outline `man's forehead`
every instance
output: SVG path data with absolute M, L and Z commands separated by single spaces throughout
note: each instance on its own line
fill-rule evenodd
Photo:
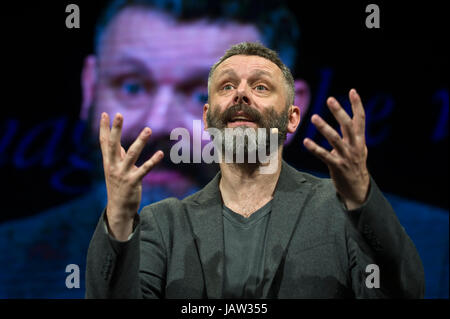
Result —
M 235 55 L 228 58 L 220 64 L 218 66 L 215 71 L 215 75 L 219 76 L 234 73 L 238 73 L 242 76 L 249 76 L 255 74 L 261 75 L 274 76 L 281 75 L 281 71 L 277 65 L 271 61 L 265 58 L 259 56 L 253 55 Z
M 168 15 L 152 10 L 140 8 L 127 8 L 122 11 L 112 22 L 103 37 L 100 46 L 100 57 L 101 63 L 114 64 L 127 58 L 143 61 L 150 68 L 158 67 L 160 69 L 181 69 L 186 70 L 202 68 L 210 68 L 231 45 L 239 42 L 260 40 L 259 33 L 255 26 L 230 23 L 221 24 L 209 22 L 205 20 L 197 20 L 186 22 L 178 22 Z

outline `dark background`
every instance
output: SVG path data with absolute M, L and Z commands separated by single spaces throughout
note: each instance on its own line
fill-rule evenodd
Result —
M 448 209 L 448 52 L 443 48 L 448 41 L 446 12 L 442 2 L 423 3 L 374 1 L 380 7 L 381 29 L 369 29 L 365 27 L 366 7 L 370 2 L 292 1 L 288 5 L 296 15 L 301 28 L 301 38 L 298 44 L 300 53 L 294 73 L 310 82 L 312 97 L 310 110 L 294 141 L 285 151 L 286 159 L 300 169 L 327 174 L 327 168 L 318 160 L 307 152 L 300 142 L 305 135 L 321 140 L 310 127 L 309 120 L 315 107 L 322 107 L 322 116 L 333 121 L 325 106 L 325 97 L 332 95 L 345 102 L 350 88 L 357 88 L 366 107 L 370 104 L 367 132 L 372 138 L 369 145 L 369 166 L 371 173 L 383 191 Z M 93 51 L 93 31 L 95 22 L 105 1 L 63 1 L 9 2 L 1 4 L 0 24 L 2 47 L 2 103 L 0 125 L 0 171 L 2 182 L 2 212 L 0 222 L 28 216 L 82 195 L 89 190 L 89 174 L 85 141 L 77 133 L 79 126 L 78 117 L 81 99 L 80 76 L 83 58 Z M 65 7 L 71 3 L 79 4 L 81 15 L 81 29 L 67 29 Z M 324 86 L 325 74 L 331 75 L 323 96 L 319 92 Z

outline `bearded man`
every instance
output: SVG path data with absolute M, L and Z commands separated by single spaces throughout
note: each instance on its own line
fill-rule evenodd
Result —
M 91 241 L 88 253 L 86 281 L 86 296 L 96 298 L 384 298 L 418 298 L 424 295 L 424 275 L 421 260 L 413 244 L 367 170 L 367 148 L 365 142 L 365 114 L 360 97 L 353 88 L 349 95 L 354 117 L 349 116 L 334 98 L 327 99 L 328 106 L 341 127 L 342 137 L 317 114 L 310 119 L 333 147 L 332 151 L 325 150 L 310 139 L 304 139 L 304 146 L 327 164 L 332 179 L 321 179 L 295 170 L 282 160 L 283 141 L 287 133 L 294 133 L 300 122 L 300 108 L 294 105 L 294 83 L 291 73 L 275 52 L 257 43 L 244 42 L 231 47 L 210 70 L 208 85 L 208 101 L 203 108 L 203 120 L 206 129 L 229 130 L 268 129 L 268 135 L 248 134 L 246 143 L 239 143 L 237 136 L 223 143 L 214 138 L 218 151 L 231 151 L 233 160 L 226 160 L 221 152 L 220 171 L 212 181 L 200 191 L 182 200 L 171 198 L 147 206 L 138 214 L 141 196 L 141 180 L 165 156 L 160 150 L 138 168 L 135 164 L 151 133 L 151 128 L 145 128 L 127 151 L 119 144 L 124 117 L 117 113 L 110 128 L 109 114 L 102 113 L 100 123 L 100 139 L 108 198 L 107 204 Z M 262 169 L 267 165 L 258 155 L 255 162 L 249 161 L 251 151 L 267 151 L 268 136 L 277 135 L 276 151 L 269 147 L 269 157 L 277 159 L 274 171 L 262 173 Z M 243 162 L 235 161 L 241 149 L 247 159 Z M 377 269 L 375 278 L 368 269 Z

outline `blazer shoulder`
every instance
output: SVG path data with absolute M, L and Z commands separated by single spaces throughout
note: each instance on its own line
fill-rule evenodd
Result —
M 142 219 L 143 216 L 144 218 L 151 214 L 155 215 L 156 216 L 162 214 L 162 213 L 167 214 L 172 214 L 178 212 L 183 208 L 182 201 L 177 198 L 173 197 L 170 197 L 165 199 L 148 205 L 143 208 L 140 214 Z
M 165 241 L 169 242 L 174 234 L 178 232 L 183 232 L 188 229 L 188 219 L 183 201 L 174 197 L 170 197 L 155 203 L 145 206 L 142 210 L 140 214 L 141 225 L 145 228 L 149 225 L 157 225 L 163 235 Z
M 306 182 L 310 184 L 313 188 L 318 187 L 327 187 L 333 184 L 330 178 L 326 177 L 319 177 L 306 172 L 300 171 L 293 167 L 288 165 L 286 165 L 286 175 L 294 179 L 299 183 Z
M 316 207 L 312 210 L 316 215 L 319 210 L 327 214 L 337 215 L 333 212 L 337 210 L 342 210 L 343 208 L 342 204 L 339 199 L 335 188 L 331 179 L 326 177 L 319 177 L 306 172 L 299 171 L 292 167 L 289 167 L 287 174 L 291 179 L 295 179 L 300 188 L 307 184 L 310 191 L 310 196 L 309 205 Z
M 312 185 L 315 186 L 319 186 L 328 185 L 331 181 L 331 179 L 326 177 L 321 177 L 315 176 L 309 173 L 303 172 L 298 171 L 299 174 L 308 182 Z

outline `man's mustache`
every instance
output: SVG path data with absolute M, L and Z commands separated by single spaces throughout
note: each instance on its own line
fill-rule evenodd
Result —
M 233 120 L 237 115 L 238 117 L 238 112 L 244 113 L 240 115 L 243 115 L 251 121 L 255 123 L 260 125 L 262 121 L 262 114 L 256 109 L 249 106 L 245 104 L 239 103 L 241 104 L 236 104 L 226 109 L 218 118 L 218 119 L 223 127 L 218 127 L 219 129 L 226 127 L 227 123 Z

